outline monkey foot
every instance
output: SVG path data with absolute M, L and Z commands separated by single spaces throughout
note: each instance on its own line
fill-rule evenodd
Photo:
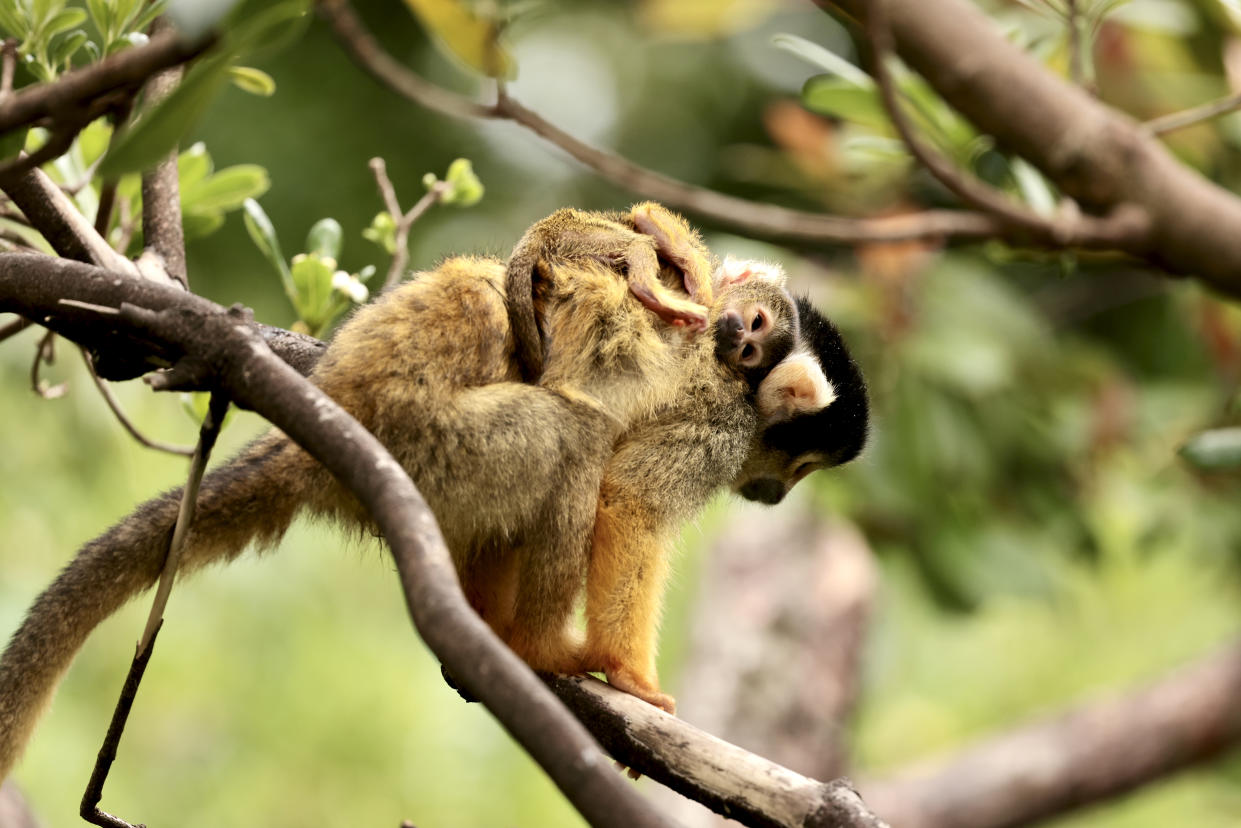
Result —
M 670 696 L 659 691 L 655 685 L 651 682 L 640 679 L 627 669 L 622 667 L 612 670 L 606 670 L 605 674 L 609 684 L 625 692 L 635 696 L 661 709 L 670 714 L 675 715 L 676 709 L 675 700 Z
M 654 313 L 663 321 L 674 326 L 683 326 L 692 331 L 698 333 L 705 331 L 707 326 L 708 312 L 705 306 L 678 299 L 668 294 L 659 295 L 645 290 L 631 283 L 631 289 L 635 296 L 646 308 Z

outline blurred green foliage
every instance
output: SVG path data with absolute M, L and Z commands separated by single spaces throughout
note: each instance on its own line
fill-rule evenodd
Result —
M 844 330 L 870 380 L 876 417 L 872 444 L 859 462 L 803 483 L 800 504 L 857 521 L 879 555 L 885 573 L 854 741 L 858 775 L 882 771 L 1073 702 L 1153 677 L 1237 634 L 1241 532 L 1234 436 L 1241 417 L 1241 309 L 1190 284 L 1153 279 L 1133 263 L 1102 256 L 1037 255 L 990 245 L 950 251 L 913 243 L 838 250 L 771 246 L 704 227 L 713 250 L 777 259 Z M 410 628 L 390 564 L 375 544 L 303 526 L 273 556 L 253 557 L 180 584 L 103 805 L 154 825 L 505 825 L 578 825 L 551 785 L 480 709 L 456 699 Z M 210 70 L 193 132 L 154 127 L 144 157 L 172 136 L 185 146 L 179 158 L 193 287 L 216 301 L 251 304 L 264 322 L 324 329 L 343 308 L 330 279 L 388 267 L 394 230 L 365 162 L 380 155 L 407 207 L 429 169 L 487 184 L 487 197 L 468 211 L 431 211 L 413 227 L 410 268 L 430 268 L 446 253 L 505 253 L 530 223 L 564 204 L 611 209 L 638 199 L 577 168 L 555 149 L 505 124 L 453 122 L 400 101 L 354 69 L 319 22 L 296 18 L 305 30 L 282 51 L 261 50 Z M 751 198 L 860 215 L 950 202 L 895 142 L 843 29 L 820 11 L 770 2 L 697 3 L 646 0 L 634 10 L 597 2 L 549 2 L 507 23 L 503 56 L 517 67 L 513 96 L 575 134 L 672 175 Z M 0 471 L 12 484 L 0 488 L 0 629 L 13 629 L 24 607 L 78 545 L 184 472 L 184 461 L 140 450 L 118 429 L 67 350 L 49 379 L 70 381 L 69 396 L 46 403 L 28 392 L 31 331 L 0 347 L 0 421 L 9 425 Z M 1241 25 L 1233 4 L 1208 0 L 1085 2 L 1086 79 L 1104 100 L 1145 119 L 1225 93 Z M 76 802 L 125 669 L 144 609 L 135 605 L 92 636 L 16 776 L 50 826 L 76 824 Z M 486 85 L 436 48 L 445 44 L 465 66 L 501 74 L 496 27 L 479 18 L 415 2 L 434 38 L 399 4 L 371 0 L 359 9 L 392 53 L 438 83 L 469 93 Z M 1076 826 L 1234 825 L 1241 810 L 1235 757 L 1065 821 Z M 944 154 L 1037 210 L 1054 209 L 1057 193 L 1034 169 L 992 147 L 909 73 L 897 72 L 913 120 Z M 25 83 L 123 43 L 134 27 L 106 17 L 122 3 L 91 2 L 88 44 L 59 57 L 81 20 L 51 0 L 0 4 L 0 26 L 29 28 Z M 1063 3 L 995 1 L 985 4 L 1014 40 L 1059 72 L 1069 71 Z M 1241 114 L 1167 136 L 1174 152 L 1225 186 L 1241 189 Z M 188 444 L 194 433 L 172 397 L 153 397 L 132 383 L 120 395 L 146 433 Z M 97 123 L 53 172 L 66 185 L 82 181 L 110 144 L 110 129 Z M 675 580 L 662 672 L 674 677 L 693 577 Z M 719 510 L 687 533 L 682 571 L 692 574 Z M 262 426 L 246 414 L 224 433 L 224 456 Z M 130 217 L 140 209 L 136 175 L 122 175 L 117 194 Z M 287 261 L 276 237 L 299 238 L 312 227 L 303 251 Z M 96 194 L 90 186 L 75 190 L 79 206 L 93 218 Z M 277 16 L 298 4 L 244 4 Z

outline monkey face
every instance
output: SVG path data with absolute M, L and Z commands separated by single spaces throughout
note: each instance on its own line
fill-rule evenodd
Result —
M 802 340 L 791 354 L 775 365 L 759 383 L 755 401 L 761 424 L 742 469 L 732 484 L 733 491 L 750 500 L 770 504 L 778 503 L 797 482 L 817 469 L 843 464 L 857 457 L 865 443 L 869 424 L 869 409 L 865 383 L 836 328 L 804 298 L 795 301 Z
M 728 288 L 719 301 L 721 308 L 715 320 L 715 355 L 718 360 L 732 369 L 750 385 L 751 390 L 756 390 L 771 370 L 791 353 L 797 340 L 797 317 L 793 302 L 782 287 L 764 281 L 752 281 L 747 284 Z

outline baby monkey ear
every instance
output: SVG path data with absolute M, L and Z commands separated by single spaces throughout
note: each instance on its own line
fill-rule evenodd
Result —
M 723 287 L 741 284 L 749 280 L 754 274 L 752 267 L 753 261 L 736 259 L 731 254 L 726 256 L 719 268 L 717 283 L 719 287 Z
M 764 426 L 790 419 L 803 414 L 813 413 L 827 407 L 836 397 L 835 391 L 818 362 L 811 354 L 796 351 L 774 367 L 759 385 L 756 397 L 757 408 Z

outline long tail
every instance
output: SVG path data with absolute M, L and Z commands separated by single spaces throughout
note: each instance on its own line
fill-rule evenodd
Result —
M 150 500 L 104 534 L 86 544 L 49 587 L 37 598 L 0 659 L 0 782 L 7 776 L 24 748 L 40 715 L 50 702 L 57 685 L 90 632 L 134 596 L 153 585 L 161 571 L 178 510 L 182 489 L 175 489 Z M 183 554 L 180 575 L 209 563 L 234 558 L 253 540 L 270 545 L 283 535 L 311 486 L 322 485 L 325 472 L 278 432 L 270 432 L 253 443 L 232 461 L 205 476 L 200 492 L 196 516 Z

